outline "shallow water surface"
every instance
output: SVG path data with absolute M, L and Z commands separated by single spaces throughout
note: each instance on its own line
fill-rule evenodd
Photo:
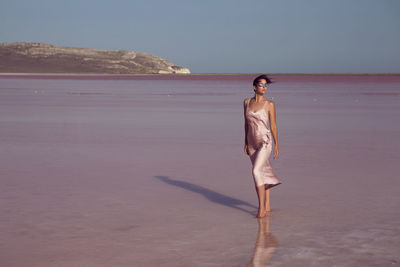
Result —
M 237 266 L 377 266 L 400 266 L 400 216 L 397 210 L 400 204 L 399 156 L 400 140 L 400 76 L 314 75 L 275 75 L 266 95 L 276 102 L 280 149 L 281 155 L 271 162 L 282 184 L 271 190 L 272 214 L 261 220 L 255 219 L 257 204 L 249 159 L 243 153 L 243 99 L 252 96 L 252 75 L 192 75 L 184 76 L 162 75 L 114 76 L 23 76 L 1 75 L 0 80 L 0 209 L 2 221 L 0 225 L 0 261 L 2 266 Z

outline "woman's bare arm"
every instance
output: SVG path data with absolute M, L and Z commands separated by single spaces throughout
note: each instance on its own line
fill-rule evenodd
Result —
M 248 127 L 246 116 L 247 100 L 246 98 L 243 103 L 244 113 L 244 125 L 245 135 L 245 139 L 244 143 L 245 143 L 244 147 L 244 151 L 247 155 L 248 154 L 247 145 L 248 145 L 247 141 L 247 137 Z
M 270 101 L 268 107 L 268 113 L 270 122 L 271 132 L 275 143 L 274 152 L 274 158 L 276 158 L 279 154 L 279 150 L 277 134 L 276 112 L 274 101 Z

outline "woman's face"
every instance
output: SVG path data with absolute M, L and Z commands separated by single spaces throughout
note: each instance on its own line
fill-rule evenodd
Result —
M 267 81 L 264 79 L 260 79 L 262 80 L 259 80 L 257 84 L 253 87 L 256 94 L 265 94 L 267 90 Z

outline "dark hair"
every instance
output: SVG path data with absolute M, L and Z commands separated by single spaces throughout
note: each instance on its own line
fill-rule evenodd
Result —
M 259 81 L 263 79 L 266 80 L 267 84 L 271 84 L 272 83 L 271 79 L 266 75 L 264 74 L 262 75 L 261 75 L 255 78 L 253 82 L 253 86 L 256 86 L 259 82 Z

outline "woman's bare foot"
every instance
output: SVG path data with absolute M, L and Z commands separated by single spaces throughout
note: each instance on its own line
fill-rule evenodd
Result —
M 266 216 L 267 212 L 268 211 L 259 211 L 256 217 L 257 218 L 262 218 Z
M 271 210 L 270 206 L 268 204 L 266 207 L 266 212 L 270 212 Z

